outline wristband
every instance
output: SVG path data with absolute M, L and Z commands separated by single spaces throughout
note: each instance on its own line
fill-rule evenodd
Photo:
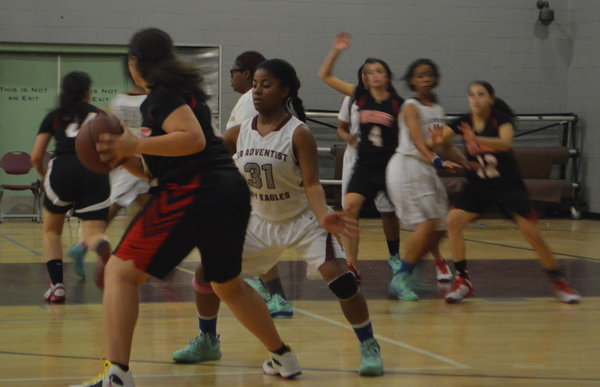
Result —
M 444 163 L 442 159 L 438 156 L 431 161 L 431 162 L 433 166 L 439 169 L 445 169 L 445 168 L 443 164 Z

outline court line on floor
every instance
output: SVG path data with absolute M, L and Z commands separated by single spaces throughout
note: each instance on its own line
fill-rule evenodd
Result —
M 461 369 L 471 369 L 472 367 L 452 360 L 445 357 L 410 345 L 405 343 L 376 334 L 375 337 L 380 341 L 384 342 L 406 349 L 437 360 Z M 347 329 L 352 330 L 351 326 L 339 322 L 317 314 L 295 307 L 294 306 L 294 311 L 312 318 Z
M 41 253 L 28 247 L 29 246 L 24 245 L 17 241 L 9 237 L 5 234 L 4 233 L 0 233 L 0 237 L 1 237 L 14 244 L 32 253 L 37 256 L 41 256 Z
M 470 369 L 470 366 L 454 361 L 445 357 L 410 345 L 402 342 L 379 335 L 374 335 L 378 340 L 409 350 L 445 363 L 461 369 Z M 318 320 L 347 329 L 352 330 L 351 326 L 339 322 L 317 314 L 295 307 L 294 310 L 299 313 Z M 191 270 L 177 266 L 176 268 L 186 273 L 195 274 Z

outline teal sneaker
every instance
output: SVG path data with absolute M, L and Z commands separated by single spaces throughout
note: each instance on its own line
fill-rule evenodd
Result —
M 402 263 L 399 255 L 398 253 L 393 255 L 390 254 L 388 257 L 388 261 L 387 263 L 392 272 L 392 274 L 396 274 L 400 269 Z
M 271 297 L 270 293 L 268 291 L 265 287 L 262 281 L 257 277 L 253 277 L 251 278 L 247 278 L 243 280 L 249 285 L 256 290 L 266 303 L 270 302 Z
M 270 315 L 274 318 L 293 318 L 293 312 L 292 305 L 291 301 L 284 299 L 280 294 L 276 294 L 271 297 L 271 299 L 267 302 L 267 306 L 269 310 Z
M 82 278 L 85 278 L 86 276 L 84 264 L 85 254 L 87 253 L 87 249 L 82 242 L 78 242 L 69 247 L 67 251 L 67 254 L 71 259 L 73 263 L 73 269 L 76 274 Z
M 217 360 L 221 358 L 222 354 L 220 348 L 219 335 L 215 336 L 211 334 L 205 334 L 201 332 L 196 337 L 190 340 L 187 346 L 174 352 L 172 356 L 173 360 L 178 363 L 195 363 L 204 361 Z
M 406 272 L 402 272 L 404 273 L 399 273 L 394 276 L 391 281 L 388 288 L 390 292 L 400 300 L 409 301 L 415 301 L 419 299 L 417 295 L 411 288 L 409 284 L 410 275 Z
M 360 349 L 361 357 L 359 369 L 359 375 L 364 376 L 378 376 L 383 375 L 383 361 L 381 355 L 380 348 L 377 342 L 373 337 L 360 343 Z

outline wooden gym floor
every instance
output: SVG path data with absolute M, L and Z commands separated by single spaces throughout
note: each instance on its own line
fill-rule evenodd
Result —
M 263 375 L 260 367 L 267 355 L 259 342 L 240 326 L 224 306 L 218 319 L 223 355 L 221 360 L 195 365 L 178 365 L 171 362 L 171 353 L 197 334 L 197 323 L 190 281 L 198 256 L 195 252 L 164 282 L 153 280 L 142 286 L 140 316 L 135 335 L 131 367 L 138 386 L 366 386 L 569 386 L 600 385 L 600 368 L 597 361 L 600 350 L 600 222 L 584 220 L 541 220 L 539 224 L 570 279 L 584 297 L 581 305 L 564 305 L 552 298 L 549 283 L 533 253 L 509 221 L 484 219 L 468 228 L 466 235 L 471 276 L 477 297 L 458 305 L 446 305 L 441 298 L 446 289 L 436 284 L 431 259 L 426 260 L 415 272 L 415 286 L 422 299 L 417 302 L 402 302 L 391 298 L 386 290 L 391 275 L 386 265 L 387 250 L 379 220 L 361 220 L 361 254 L 364 292 L 368 300 L 374 328 L 382 349 L 386 374 L 378 378 L 359 377 L 356 372 L 359 357 L 357 340 L 344 319 L 337 303 L 322 281 L 306 279 L 304 263 L 296 261 L 291 251 L 279 266 L 289 296 L 293 299 L 295 315 L 293 319 L 276 321 L 282 336 L 295 350 L 303 367 L 303 375 L 293 382 Z M 48 280 L 41 252 L 41 224 L 12 220 L 0 225 L 0 386 L 64 386 L 91 378 L 101 371 L 102 314 L 100 293 L 90 280 L 78 280 L 67 261 L 65 265 L 66 305 L 47 305 L 41 302 Z M 78 239 L 80 231 L 76 219 L 65 225 L 63 240 L 65 248 Z M 109 235 L 115 243 L 128 223 L 126 217 L 118 217 L 109 228 Z M 94 257 L 88 253 L 86 270 L 92 277 Z M 449 254 L 446 242 L 442 252 Z M 403 231 L 401 238 L 406 239 L 409 234 Z

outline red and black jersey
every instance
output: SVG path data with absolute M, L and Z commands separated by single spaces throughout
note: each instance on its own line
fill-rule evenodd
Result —
M 519 166 L 514 156 L 512 149 L 506 152 L 494 151 L 469 151 L 465 145 L 467 160 L 476 162 L 480 164 L 481 168 L 477 170 L 472 170 L 468 172 L 467 178 L 471 184 L 477 184 L 491 189 L 498 188 L 507 188 L 513 186 L 522 186 L 523 184 Z M 499 137 L 499 127 L 506 123 L 510 123 L 514 125 L 514 119 L 510 116 L 497 110 L 493 110 L 491 115 L 486 122 L 482 132 L 475 132 L 476 136 L 481 137 Z M 459 135 L 461 135 L 460 125 L 463 121 L 474 128 L 472 114 L 462 116 L 447 125 Z
M 236 168 L 228 151 L 220 138 L 216 137 L 212 129 L 210 108 L 205 104 L 198 101 L 191 95 L 184 95 L 179 92 L 159 87 L 152 90 L 140 107 L 142 114 L 142 127 L 150 129 L 149 136 L 158 136 L 166 134 L 162 127 L 164 121 L 174 110 L 183 105 L 189 105 L 201 125 L 206 141 L 205 149 L 195 154 L 183 156 L 166 156 L 142 155 L 153 177 L 158 178 L 159 185 L 166 183 L 173 183 L 184 184 L 198 173 L 211 168 L 218 167 Z
M 376 169 L 383 168 L 384 172 L 388 161 L 394 153 L 398 143 L 398 133 L 397 118 L 400 108 L 404 101 L 401 97 L 392 95 L 390 98 L 380 103 L 375 100 L 368 89 L 358 86 L 357 85 L 354 98 L 359 109 L 360 123 L 360 136 L 361 140 L 358 145 L 358 155 L 357 166 Z
M 78 106 L 81 116 L 86 118 L 82 120 L 76 117 L 62 117 L 57 109 L 47 114 L 40 126 L 37 134 L 46 133 L 51 133 L 55 140 L 55 147 L 54 154 L 57 156 L 63 154 L 75 154 L 75 139 L 83 122 L 92 118 L 98 114 L 106 114 L 103 110 L 87 103 L 82 103 Z

